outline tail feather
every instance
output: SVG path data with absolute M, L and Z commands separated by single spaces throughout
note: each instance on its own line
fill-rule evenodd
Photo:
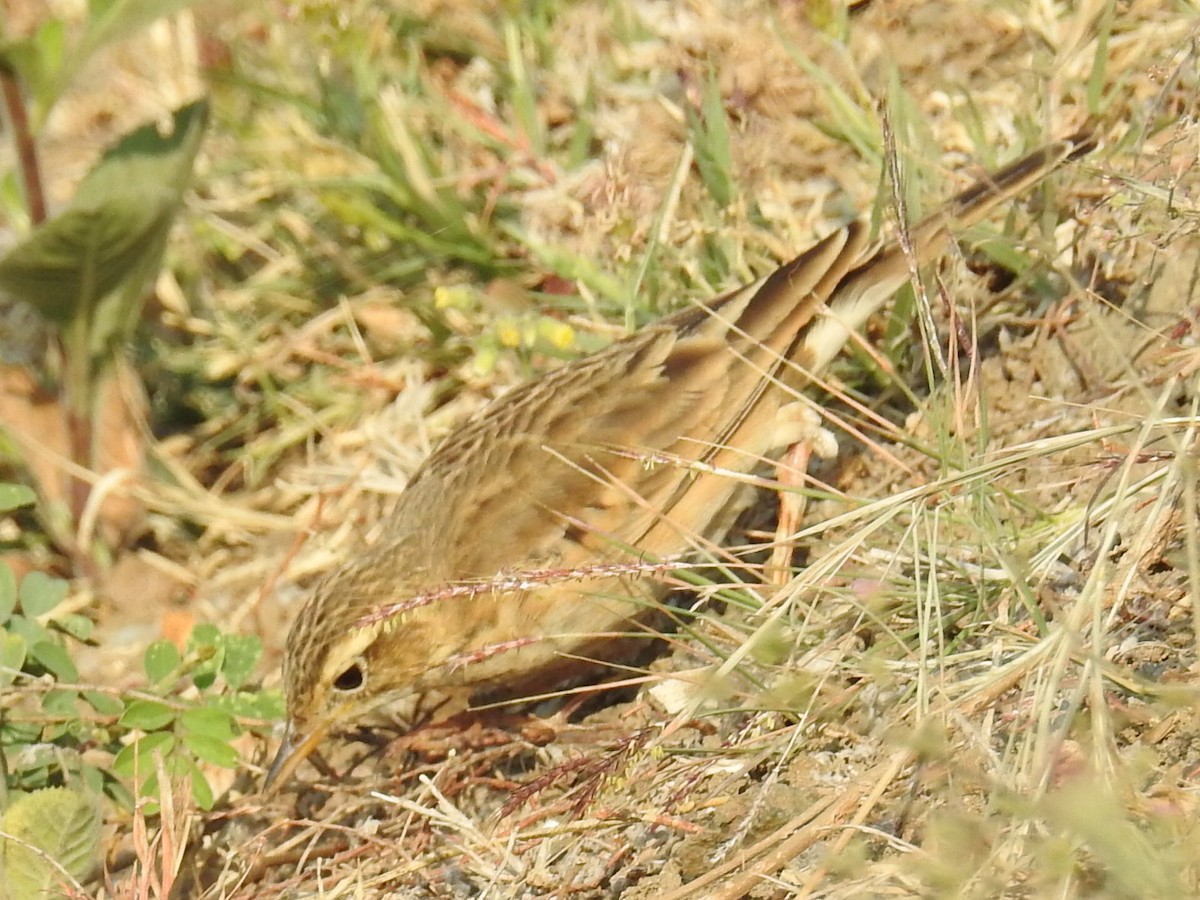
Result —
M 978 222 L 995 208 L 1026 191 L 1061 165 L 1084 156 L 1097 146 L 1096 138 L 1088 131 L 1080 131 L 1070 137 L 1051 143 L 980 179 L 909 230 L 909 246 L 918 266 L 928 262 L 940 254 L 950 236 Z M 861 327 L 869 316 L 909 279 L 911 270 L 906 248 L 892 241 L 867 254 L 827 294 L 829 305 L 823 316 L 808 329 L 802 340 L 803 364 L 817 371 L 835 356 L 851 333 Z

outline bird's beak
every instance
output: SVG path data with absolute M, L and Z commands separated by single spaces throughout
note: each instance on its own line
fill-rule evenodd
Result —
M 329 728 L 329 722 L 322 722 L 301 739 L 297 740 L 296 730 L 293 723 L 289 722 L 281 745 L 264 781 L 264 791 L 269 794 L 274 792 L 289 780 L 298 766 L 309 756 L 324 737 Z

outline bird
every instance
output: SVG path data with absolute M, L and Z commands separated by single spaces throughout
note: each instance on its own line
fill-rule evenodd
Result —
M 924 264 L 941 254 L 951 236 L 1036 184 L 1054 169 L 1095 149 L 1097 140 L 1087 129 L 1050 143 L 980 179 L 909 229 L 905 241 L 873 242 L 864 220 L 850 221 L 759 280 L 702 303 L 693 303 L 606 346 L 504 392 L 440 442 L 411 477 L 375 541 L 318 581 L 289 629 L 282 668 L 288 709 L 284 737 L 265 784 L 275 791 L 331 732 L 346 731 L 382 709 L 408 724 L 447 717 L 469 709 L 474 699 L 503 689 L 520 697 L 557 684 L 579 659 L 612 660 L 622 637 L 646 628 L 666 591 L 661 575 L 731 528 L 747 472 L 811 432 L 811 415 L 797 397 L 857 329 Z

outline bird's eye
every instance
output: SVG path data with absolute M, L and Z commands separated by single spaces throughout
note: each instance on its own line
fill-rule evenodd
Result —
M 352 693 L 362 689 L 366 682 L 365 662 L 360 657 L 350 664 L 333 680 L 332 685 L 334 690 L 345 693 Z

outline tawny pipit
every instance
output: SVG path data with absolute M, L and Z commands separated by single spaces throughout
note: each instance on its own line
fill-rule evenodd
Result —
M 851 332 L 910 277 L 910 260 L 898 244 L 869 247 L 867 225 L 854 221 L 756 283 L 675 313 L 607 347 L 505 393 L 441 443 L 413 476 L 378 542 L 323 579 L 300 612 L 289 634 L 284 665 L 289 717 L 288 735 L 267 780 L 285 780 L 330 729 L 345 726 L 383 704 L 410 721 L 462 711 L 477 693 L 515 685 L 535 692 L 551 688 L 569 659 L 604 658 L 612 636 L 637 630 L 662 592 L 652 577 L 634 577 L 629 562 L 681 559 L 701 543 L 722 538 L 742 483 L 727 473 L 748 472 L 765 456 L 801 439 L 812 425 L 795 395 L 837 353 Z M 974 184 L 910 230 L 912 260 L 922 264 L 940 253 L 948 236 L 1039 181 L 1057 165 L 1092 150 L 1093 140 L 1083 133 L 1046 146 Z

